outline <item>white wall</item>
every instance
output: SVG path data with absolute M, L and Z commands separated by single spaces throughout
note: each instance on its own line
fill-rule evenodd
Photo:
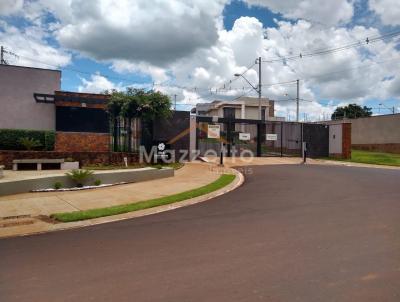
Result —
M 329 125 L 329 154 L 342 154 L 342 124 L 331 124 L 333 125 Z
M 5 65 L 0 65 L 0 128 L 22 129 L 55 130 L 55 106 L 52 104 L 46 104 L 36 103 L 33 94 L 37 93 L 54 94 L 54 91 L 61 89 L 61 73 L 60 71 Z

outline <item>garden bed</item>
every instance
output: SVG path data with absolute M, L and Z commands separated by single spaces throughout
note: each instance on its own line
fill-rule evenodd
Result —
M 92 189 L 109 187 L 114 186 L 125 184 L 127 184 L 127 182 L 118 182 L 120 183 L 109 184 L 91 185 L 80 187 L 63 188 L 57 189 L 53 188 L 41 189 L 32 190 L 30 191 L 34 193 L 37 192 L 56 192 L 75 191 L 88 190 Z
M 19 179 L 15 178 L 8 180 L 5 177 L 0 183 L 0 196 L 22 193 L 27 193 L 36 190 L 54 188 L 56 183 L 60 183 L 62 188 L 72 188 L 76 186 L 75 182 L 71 180 L 69 176 L 65 175 L 42 175 L 38 174 L 28 178 Z M 157 179 L 174 176 L 174 169 L 170 168 L 165 168 L 159 169 L 146 167 L 146 168 L 119 170 L 97 171 L 96 170 L 91 179 L 84 183 L 84 185 L 93 184 L 93 180 L 97 181 L 97 180 L 104 184 L 112 184 L 124 182 L 126 183 L 133 182 L 137 182 Z M 19 173 L 17 170 L 15 173 Z

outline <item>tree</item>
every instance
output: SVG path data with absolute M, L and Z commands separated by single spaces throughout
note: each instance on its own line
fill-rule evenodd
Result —
M 371 108 L 364 106 L 362 107 L 356 104 L 349 104 L 349 105 L 341 107 L 337 107 L 331 117 L 332 120 L 337 120 L 345 118 L 353 119 L 354 118 L 367 117 L 372 115 L 372 111 Z
M 110 100 L 107 105 L 107 110 L 114 125 L 114 150 L 118 149 L 117 137 L 119 136 L 117 132 L 118 122 L 122 119 L 124 119 L 126 129 L 128 133 L 128 145 L 130 149 L 131 142 L 130 137 L 131 122 L 133 118 L 140 118 L 144 123 L 148 123 L 149 128 L 152 121 L 158 118 L 168 118 L 171 114 L 171 101 L 168 96 L 165 95 L 160 92 L 148 91 L 140 90 L 142 89 L 127 88 L 124 92 L 114 90 L 106 94 L 110 94 Z M 149 131 L 152 132 L 153 129 L 145 129 Z

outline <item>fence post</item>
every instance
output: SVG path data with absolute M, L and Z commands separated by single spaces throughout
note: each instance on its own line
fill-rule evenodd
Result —
M 281 122 L 280 141 L 280 157 L 283 157 L 283 124 L 284 126 L 283 122 Z
M 261 123 L 257 123 L 257 157 L 261 157 Z

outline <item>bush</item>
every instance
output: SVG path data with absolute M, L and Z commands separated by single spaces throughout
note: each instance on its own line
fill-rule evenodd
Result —
M 42 146 L 38 140 L 31 138 L 24 137 L 20 139 L 20 143 L 23 145 L 26 150 L 33 150 Z
M 55 132 L 53 131 L 44 131 L 44 150 L 47 151 L 52 151 L 54 150 L 55 142 Z
M 54 187 L 53 185 L 54 189 L 56 189 L 57 190 L 61 188 L 62 187 L 62 183 L 61 182 L 58 182 L 54 183 Z
M 101 185 L 102 181 L 101 183 L 101 180 L 97 179 L 96 181 L 95 179 L 94 185 L 97 186 Z
M 67 172 L 66 175 L 70 177 L 77 185 L 77 187 L 83 187 L 83 183 L 91 176 L 92 176 L 94 172 L 90 170 L 85 170 L 75 169 L 70 172 Z
M 55 138 L 55 132 L 53 131 L 29 130 L 23 129 L 0 129 L 0 150 L 27 150 L 21 142 L 21 138 L 25 138 L 38 141 L 42 147 L 37 150 L 43 150 L 50 151 L 54 150 Z

